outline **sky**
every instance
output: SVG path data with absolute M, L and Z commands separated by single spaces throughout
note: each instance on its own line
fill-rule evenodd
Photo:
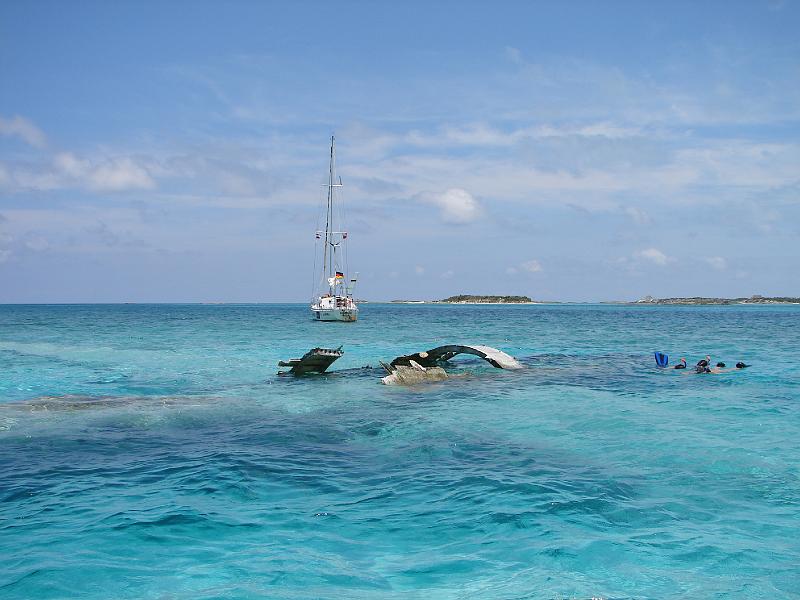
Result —
M 356 297 L 373 300 L 442 298 L 454 294 L 519 294 L 542 300 L 595 301 L 677 296 L 800 295 L 800 1 L 704 2 L 45 2 L 14 0 L 0 3 L 0 302 L 305 302 L 312 296 L 315 231 L 325 188 L 330 135 L 335 133 L 352 273 L 360 273 Z

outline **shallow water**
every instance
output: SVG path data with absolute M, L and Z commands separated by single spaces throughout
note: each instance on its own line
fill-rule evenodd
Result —
M 314 323 L 301 305 L 0 306 L 0 597 L 17 598 L 310 598 L 433 598 L 670 597 L 795 598 L 800 590 L 800 418 L 800 306 L 667 307 L 611 306 L 437 306 L 364 304 L 357 324 Z M 458 357 L 453 368 L 465 377 L 411 389 L 381 386 L 378 361 L 449 342 L 484 343 L 520 357 L 524 371 L 496 371 L 484 362 Z M 303 355 L 310 347 L 342 345 L 345 351 L 331 375 L 301 379 L 275 377 L 277 360 Z M 653 349 L 695 361 L 707 352 L 731 365 L 741 359 L 754 366 L 741 372 L 699 376 L 654 368 Z

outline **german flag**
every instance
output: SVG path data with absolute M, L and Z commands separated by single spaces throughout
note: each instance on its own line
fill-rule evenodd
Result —
M 335 277 L 338 279 L 342 278 L 343 280 L 344 276 L 344 273 L 342 272 L 336 271 L 335 273 Z

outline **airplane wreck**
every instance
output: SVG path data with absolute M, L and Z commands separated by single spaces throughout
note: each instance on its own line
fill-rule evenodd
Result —
M 442 366 L 457 355 L 462 354 L 473 355 L 485 360 L 495 368 L 506 369 L 522 369 L 522 365 L 513 357 L 506 353 L 492 347 L 481 345 L 445 345 L 425 351 L 397 357 L 389 363 L 380 363 L 387 373 L 381 380 L 386 385 L 412 385 L 420 383 L 442 381 L 451 377 Z M 279 367 L 290 367 L 289 371 L 279 371 L 278 375 L 292 375 L 299 376 L 311 374 L 323 374 L 339 358 L 344 354 L 341 347 L 335 349 L 313 348 L 302 357 L 279 362 Z
M 522 369 L 522 365 L 513 357 L 504 352 L 488 346 L 478 345 L 445 345 L 427 351 L 396 357 L 390 364 L 380 363 L 389 374 L 381 379 L 385 385 L 411 385 L 419 383 L 440 381 L 450 378 L 441 364 L 445 363 L 458 354 L 468 354 L 477 356 L 485 360 L 495 368 L 508 369 Z

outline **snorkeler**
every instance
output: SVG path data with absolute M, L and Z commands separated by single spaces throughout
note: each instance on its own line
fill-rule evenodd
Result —
M 681 357 L 679 363 L 672 368 L 677 369 L 686 369 L 687 365 L 686 359 L 683 357 Z
M 739 361 L 741 362 L 737 362 L 735 366 L 737 369 L 741 369 L 749 367 L 751 365 L 744 364 L 746 363 Z
M 709 367 L 711 359 L 710 355 L 706 355 L 706 357 L 697 362 L 695 369 L 697 373 L 710 373 L 711 371 L 710 367 Z
M 719 368 L 725 368 L 726 366 L 727 365 L 723 362 L 718 362 L 717 364 L 716 362 L 716 367 Z

